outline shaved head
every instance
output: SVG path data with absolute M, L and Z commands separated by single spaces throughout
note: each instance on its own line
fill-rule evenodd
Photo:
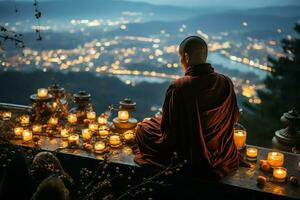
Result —
M 182 61 L 180 62 L 187 62 L 184 64 L 189 65 L 195 65 L 203 63 L 207 62 L 206 61 L 208 52 L 208 48 L 206 42 L 201 38 L 197 36 L 189 36 L 182 41 L 179 47 L 179 53 Z

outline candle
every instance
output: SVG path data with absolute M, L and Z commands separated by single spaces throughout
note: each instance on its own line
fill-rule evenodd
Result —
M 98 127 L 98 124 L 94 123 L 90 123 L 89 125 L 89 129 L 92 131 L 97 131 Z
M 106 125 L 108 122 L 107 118 L 103 115 L 101 116 L 99 116 L 98 119 L 98 123 L 101 125 Z
M 234 142 L 238 150 L 243 149 L 245 147 L 246 143 L 246 131 L 242 130 L 234 130 Z
M 99 132 L 100 137 L 102 138 L 106 138 L 109 134 L 110 133 L 108 128 L 105 126 L 104 127 L 100 127 Z
M 287 169 L 282 167 L 275 167 L 273 170 L 273 177 L 278 181 L 285 181 L 287 174 Z
M 91 111 L 92 112 L 87 112 L 87 119 L 94 120 L 96 117 L 96 113 Z
M 44 98 L 48 96 L 48 90 L 45 88 L 39 88 L 37 92 L 38 97 L 40 98 Z
M 9 120 L 11 119 L 12 113 L 10 112 L 3 112 L 2 114 L 2 118 L 4 121 Z
M 32 131 L 31 131 L 27 129 L 25 129 L 22 133 L 22 140 L 25 142 L 32 140 Z
M 89 129 L 82 129 L 82 137 L 84 141 L 87 141 L 91 139 L 91 134 Z
M 255 148 L 247 148 L 246 152 L 247 160 L 252 161 L 256 160 L 257 158 L 258 150 Z
M 109 142 L 112 148 L 113 147 L 119 147 L 121 145 L 121 141 L 119 136 L 117 135 L 112 135 L 111 137 L 110 135 Z
M 132 148 L 128 146 L 124 146 L 123 148 L 123 152 L 125 155 L 129 155 L 132 154 Z
M 68 122 L 72 124 L 75 124 L 77 122 L 77 118 L 76 114 L 69 114 L 67 118 Z
M 106 146 L 104 142 L 100 141 L 96 142 L 95 141 L 94 148 L 95 152 L 98 153 L 102 153 L 105 149 Z
M 278 152 L 269 152 L 267 158 L 268 163 L 273 167 L 281 167 L 283 165 L 284 161 L 284 155 L 282 153 Z
M 29 124 L 30 120 L 29 116 L 28 115 L 24 115 L 19 118 L 20 120 L 21 125 L 25 125 Z
M 62 138 L 66 138 L 69 137 L 69 130 L 66 128 L 62 128 L 64 129 L 61 129 L 60 133 Z
M 42 126 L 38 124 L 36 124 L 32 126 L 32 130 L 34 133 L 38 133 L 42 132 Z
M 130 130 L 128 131 L 126 131 L 123 136 L 125 137 L 123 138 L 127 141 L 130 141 L 134 139 L 135 137 L 134 132 Z
M 52 105 L 53 108 L 55 109 L 57 106 L 57 102 L 53 102 Z
M 118 111 L 118 117 L 119 121 L 128 121 L 129 117 L 129 115 L 128 111 L 122 110 L 120 111 Z
M 48 122 L 50 125 L 57 125 L 58 123 L 58 118 L 56 117 L 51 117 Z
M 24 127 L 15 127 L 14 130 L 15 136 L 21 136 L 24 129 L 22 128 Z
M 75 146 L 79 145 L 79 135 L 77 134 L 71 134 L 68 138 L 69 145 L 71 146 Z

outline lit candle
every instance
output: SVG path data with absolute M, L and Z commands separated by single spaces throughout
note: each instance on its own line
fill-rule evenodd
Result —
M 22 140 L 25 142 L 32 140 L 32 131 L 31 131 L 27 129 L 25 129 L 22 133 Z
M 74 124 L 77 122 L 77 118 L 76 114 L 69 114 L 67 118 L 69 123 Z
M 284 155 L 282 153 L 278 152 L 269 152 L 267 158 L 268 163 L 272 166 L 270 167 L 281 167 L 283 165 L 284 161 Z
M 36 124 L 32 126 L 32 130 L 34 133 L 38 133 L 42 132 L 42 126 L 38 124 Z
M 125 155 L 129 155 L 132 154 L 132 148 L 128 146 L 124 146 L 123 148 L 123 152 Z
M 48 122 L 50 125 L 57 125 L 58 123 L 58 118 L 56 117 L 51 117 Z
M 239 148 L 239 150 L 244 148 L 246 144 L 246 132 L 242 130 L 235 130 L 234 133 L 234 142 L 237 148 L 238 150 Z
M 21 125 L 28 125 L 30 121 L 30 119 L 28 115 L 24 115 L 20 117 L 20 121 Z
M 6 121 L 6 120 L 10 120 L 12 115 L 12 113 L 10 112 L 3 112 L 2 115 L 2 119 Z
M 118 119 L 121 121 L 128 121 L 129 117 L 129 115 L 128 111 L 122 110 L 120 111 L 118 111 Z
M 247 148 L 246 152 L 247 160 L 253 161 L 257 159 L 258 150 L 255 148 Z
M 68 138 L 69 145 L 71 146 L 75 146 L 79 145 L 79 135 L 77 134 L 71 134 Z
M 89 129 L 82 129 L 82 137 L 84 141 L 87 141 L 91 139 L 91 134 Z
M 44 88 L 39 88 L 37 92 L 38 97 L 40 98 L 44 98 L 48 96 L 48 89 Z
M 119 136 L 117 135 L 112 135 L 111 137 L 110 135 L 109 142 L 112 148 L 113 147 L 119 147 L 121 145 L 121 141 Z
M 98 127 L 98 124 L 94 123 L 90 123 L 89 125 L 89 129 L 92 131 L 97 131 Z
M 15 136 L 21 136 L 24 129 L 22 128 L 24 127 L 16 127 L 15 126 L 14 131 Z
M 129 130 L 130 131 L 126 131 L 124 134 L 124 138 L 126 141 L 130 141 L 134 139 L 135 137 L 135 136 L 133 131 Z
M 96 113 L 92 111 L 91 112 L 87 112 L 87 119 L 94 120 L 96 117 Z
M 110 133 L 109 130 L 106 126 L 102 126 L 104 127 L 100 127 L 99 130 L 99 134 L 101 138 L 106 138 L 109 134 Z
M 104 151 L 106 146 L 104 142 L 102 141 L 97 141 L 99 142 L 95 142 L 94 147 L 95 152 L 98 153 L 102 153 Z
M 101 125 L 105 125 L 109 122 L 108 121 L 106 117 L 102 115 L 103 116 L 99 116 L 98 119 L 98 123 Z
M 286 179 L 287 173 L 287 169 L 282 167 L 277 167 L 273 169 L 273 177 L 278 181 L 284 181 Z
M 53 102 L 52 105 L 53 108 L 56 108 L 57 106 L 57 102 Z
M 66 128 L 62 128 L 64 129 L 61 129 L 60 133 L 62 138 L 66 138 L 69 137 L 69 130 Z

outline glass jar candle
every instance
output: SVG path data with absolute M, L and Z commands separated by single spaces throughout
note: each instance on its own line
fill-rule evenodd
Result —
M 78 146 L 79 144 L 79 135 L 77 134 L 71 134 L 68 138 L 68 142 L 70 146 Z
M 23 142 L 26 142 L 32 140 L 32 131 L 31 131 L 27 129 L 25 129 L 22 133 L 22 138 Z
M 121 140 L 119 136 L 120 135 L 114 135 L 110 136 L 109 140 L 110 146 L 115 148 L 120 146 L 121 144 Z
M 283 167 L 275 167 L 273 170 L 273 176 L 275 180 L 276 181 L 280 182 L 284 182 L 287 176 L 287 169 Z
M 128 121 L 129 117 L 129 112 L 125 110 L 122 110 L 118 111 L 118 117 L 119 121 Z
M 97 153 L 103 153 L 105 150 L 106 146 L 104 142 L 102 141 L 97 141 L 99 142 L 95 142 L 94 147 L 94 151 Z
M 247 148 L 246 152 L 246 156 L 247 160 L 251 161 L 255 161 L 257 158 L 258 153 L 258 149 L 256 148 L 250 147 L 252 148 Z
M 96 117 L 96 113 L 92 111 L 88 112 L 87 112 L 86 116 L 87 114 L 87 119 L 92 120 L 94 120 Z
M 124 132 L 123 136 L 125 140 L 126 141 L 130 141 L 134 140 L 135 136 L 134 131 L 130 130 L 125 132 Z
M 39 124 L 34 124 L 32 127 L 33 134 L 34 133 L 41 133 L 42 131 L 42 126 Z
M 12 113 L 10 112 L 3 112 L 2 115 L 2 119 L 5 121 L 7 121 L 11 119 Z
M 89 141 L 91 138 L 91 133 L 89 129 L 82 129 L 82 137 L 84 141 Z
M 48 122 L 49 125 L 56 126 L 58 123 L 58 118 L 56 117 L 51 117 Z
M 98 124 L 94 123 L 90 123 L 89 126 L 89 130 L 92 131 L 97 131 L 98 129 Z
M 19 119 L 21 124 L 22 125 L 28 125 L 30 122 L 30 117 L 27 115 L 22 115 L 22 117 L 21 115 Z
M 107 117 L 106 117 L 103 115 L 102 115 L 98 117 L 98 123 L 101 125 L 106 125 L 108 122 Z
M 44 98 L 48 96 L 48 89 L 44 88 L 39 88 L 37 91 L 37 96 L 40 98 Z
M 16 127 L 15 126 L 14 131 L 15 136 L 21 136 L 23 131 L 24 131 L 23 127 Z
M 244 148 L 246 144 L 246 135 L 247 137 L 246 131 L 242 130 L 234 130 L 234 142 L 238 150 L 239 150 Z
M 66 138 L 69 137 L 69 130 L 66 128 L 64 128 L 60 130 L 60 134 L 62 138 Z
M 284 161 L 284 154 L 279 152 L 269 152 L 267 157 L 267 161 L 270 165 L 272 167 L 281 167 L 283 165 Z
M 68 122 L 71 124 L 75 124 L 77 122 L 77 118 L 76 114 L 69 114 L 67 118 Z

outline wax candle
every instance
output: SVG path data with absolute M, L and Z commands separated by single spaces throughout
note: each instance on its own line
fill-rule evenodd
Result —
M 124 146 L 123 148 L 123 152 L 125 155 L 129 155 L 132 154 L 132 148 L 128 146 Z
M 40 124 L 36 124 L 32 126 L 32 129 L 33 133 L 38 133 L 42 132 L 42 126 Z
M 20 116 L 19 120 L 20 119 L 21 126 L 22 125 L 28 125 L 30 121 L 30 119 L 28 115 L 24 115 Z
M 68 138 L 69 145 L 71 146 L 75 146 L 79 145 L 79 135 L 77 134 L 71 134 Z
M 89 130 L 92 131 L 97 131 L 98 129 L 98 124 L 94 123 L 90 123 L 89 126 Z
M 10 112 L 3 112 L 2 115 L 2 119 L 5 121 L 10 120 L 12 115 L 12 113 Z
M 101 125 L 105 125 L 109 122 L 108 121 L 106 117 L 102 115 L 103 116 L 99 116 L 98 119 L 98 123 Z
M 91 112 L 87 112 L 87 119 L 94 120 L 96 117 L 96 113 L 92 111 Z
M 62 138 L 66 138 L 69 137 L 69 130 L 66 128 L 62 128 L 64 129 L 61 129 L 60 133 Z
M 84 141 L 87 141 L 91 139 L 91 133 L 89 129 L 82 129 L 82 137 Z
M 284 161 L 284 155 L 282 153 L 278 152 L 269 152 L 267 158 L 268 163 L 272 166 L 270 167 L 281 167 L 283 165 Z
M 129 117 L 129 115 L 128 111 L 122 110 L 120 111 L 118 111 L 118 119 L 121 121 L 128 121 Z
M 51 117 L 48 122 L 49 124 L 54 126 L 58 124 L 58 118 L 56 117 Z
M 121 145 L 121 141 L 119 135 L 112 135 L 111 137 L 110 135 L 109 142 L 112 148 L 113 147 L 119 147 Z
M 40 98 L 44 98 L 48 96 L 48 89 L 44 88 L 39 88 L 37 92 L 38 97 Z
M 273 177 L 278 181 L 285 181 L 287 174 L 287 169 L 282 167 L 275 167 L 273 170 Z
M 130 141 L 134 139 L 135 137 L 134 132 L 130 130 L 125 132 L 124 132 L 123 136 L 124 136 L 125 141 Z
M 246 144 L 246 131 L 242 130 L 235 130 L 234 133 L 234 141 L 237 148 L 238 150 L 239 148 L 239 150 L 244 148 Z
M 102 141 L 97 141 L 99 142 L 95 142 L 94 147 L 95 152 L 97 153 L 101 153 L 105 150 L 106 146 L 104 142 Z
M 27 129 L 25 129 L 22 133 L 22 140 L 25 142 L 32 140 L 32 131 L 31 131 Z
M 24 129 L 22 128 L 24 127 L 16 127 L 15 126 L 14 131 L 15 136 L 21 136 Z
M 77 118 L 76 114 L 69 114 L 67 118 L 69 123 L 74 124 L 77 122 Z
M 99 134 L 101 138 L 106 138 L 109 134 L 110 133 L 108 128 L 105 126 L 104 127 L 100 127 L 99 130 Z
M 247 160 L 253 161 L 256 160 L 258 154 L 258 150 L 255 148 L 247 148 L 246 153 Z

